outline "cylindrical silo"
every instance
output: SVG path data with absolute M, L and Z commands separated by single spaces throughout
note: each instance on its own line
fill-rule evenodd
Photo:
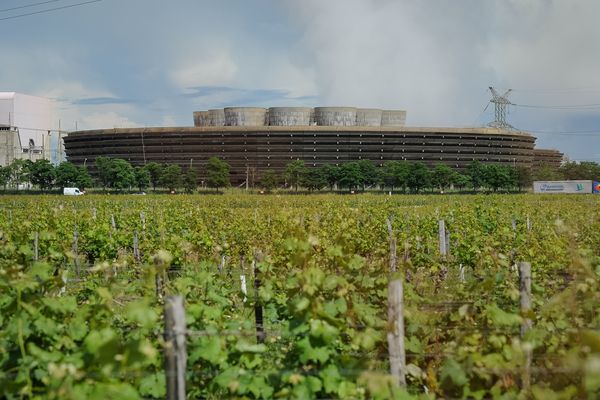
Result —
M 266 112 L 266 108 L 248 107 L 229 107 L 224 109 L 225 117 L 225 126 L 264 126 L 265 122 Z
M 314 110 L 314 118 L 318 126 L 354 126 L 356 123 L 356 108 L 352 107 L 316 107 Z
M 356 126 L 380 126 L 382 117 L 382 109 L 363 108 L 359 108 L 356 112 Z
M 382 110 L 381 126 L 404 126 L 406 121 L 406 111 L 400 110 Z
M 312 108 L 298 107 L 271 107 L 268 111 L 268 125 L 275 126 L 306 126 L 310 125 L 311 121 Z
M 224 126 L 225 124 L 225 117 L 224 110 L 222 109 L 212 109 L 208 111 L 208 125 L 211 126 Z
M 210 113 L 207 111 L 197 111 L 193 113 L 194 121 L 194 126 L 198 127 L 201 126 L 210 126 Z

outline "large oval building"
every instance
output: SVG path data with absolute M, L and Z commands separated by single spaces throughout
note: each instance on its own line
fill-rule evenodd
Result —
M 194 112 L 194 127 L 122 128 L 71 132 L 64 140 L 68 160 L 78 165 L 92 165 L 96 157 L 102 156 L 125 159 L 134 165 L 143 165 L 150 162 L 177 164 L 185 168 L 191 166 L 203 174 L 203 166 L 208 158 L 216 156 L 231 164 L 231 180 L 235 185 L 243 182 L 248 178 L 257 180 L 263 171 L 271 169 L 281 172 L 290 161 L 302 159 L 309 167 L 367 159 L 379 165 L 389 160 L 421 161 L 430 165 L 444 163 L 458 169 L 464 169 L 473 161 L 531 167 L 534 161 L 534 147 L 536 138 L 525 132 L 486 127 L 474 128 L 433 128 L 404 126 L 407 112 L 398 110 L 363 109 L 350 107 L 319 107 L 314 109 L 298 107 L 274 107 L 269 109 L 252 107 L 233 107 L 220 110 Z

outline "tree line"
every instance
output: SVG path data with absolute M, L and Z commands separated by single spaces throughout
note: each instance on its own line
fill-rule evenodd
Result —
M 161 164 L 152 162 L 140 167 L 134 167 L 127 160 L 104 157 L 97 157 L 94 163 L 94 179 L 86 166 L 77 166 L 69 162 L 63 162 L 55 166 L 48 160 L 42 159 L 34 161 L 19 159 L 13 161 L 10 165 L 0 168 L 0 185 L 5 190 L 9 188 L 18 190 L 24 188 L 36 187 L 43 191 L 66 187 L 78 187 L 81 191 L 87 188 L 96 187 L 120 191 L 135 189 L 143 191 L 150 187 L 155 190 L 160 187 L 173 191 L 183 188 L 187 192 L 193 192 L 197 187 L 198 178 L 196 170 L 190 168 L 184 171 L 180 166 L 171 164 Z M 206 164 L 206 183 L 208 187 L 218 189 L 230 186 L 229 175 L 230 165 L 213 156 Z
M 268 192 L 278 188 L 304 189 L 309 191 L 332 190 L 357 190 L 378 189 L 416 193 L 431 190 L 445 191 L 450 188 L 457 190 L 522 190 L 531 186 L 532 180 L 598 180 L 600 176 L 600 164 L 593 162 L 566 162 L 559 168 L 545 167 L 534 170 L 524 167 L 482 163 L 478 161 L 472 162 L 462 173 L 444 164 L 430 166 L 422 162 L 387 161 L 381 167 L 368 160 L 353 161 L 337 165 L 328 164 L 317 167 L 308 167 L 301 159 L 288 163 L 283 172 L 278 174 L 275 170 L 267 170 L 262 173 L 258 186 Z M 8 187 L 15 189 L 34 186 L 42 190 L 64 187 L 77 187 L 82 190 L 93 187 L 120 191 L 136 189 L 141 191 L 160 188 L 176 191 L 182 189 L 191 194 L 197 189 L 199 178 L 197 170 L 190 168 L 183 169 L 179 165 L 151 162 L 143 166 L 132 166 L 127 160 L 104 157 L 97 157 L 93 165 L 93 178 L 87 167 L 64 162 L 54 167 L 48 160 L 14 160 L 10 165 L 0 168 L 0 185 L 5 191 Z M 204 167 L 202 185 L 218 190 L 230 186 L 230 164 L 216 157 L 211 157 Z
M 9 188 L 18 190 L 22 188 L 27 188 L 35 186 L 42 190 L 49 190 L 56 187 L 78 187 L 82 189 L 93 186 L 93 181 L 86 167 L 78 167 L 68 161 L 55 166 L 48 160 L 42 158 L 34 162 L 26 159 L 15 159 L 12 163 L 4 167 L 0 166 L 0 185 L 5 190 Z
M 325 165 L 318 167 L 306 167 L 303 161 L 297 160 L 288 164 L 281 176 L 272 170 L 264 172 L 260 183 L 266 191 L 274 189 L 283 181 L 286 186 L 290 186 L 297 190 L 301 187 L 311 191 L 317 191 L 326 188 L 331 189 L 364 190 L 368 188 L 377 188 L 417 193 L 427 190 L 437 190 L 444 191 L 451 187 L 460 190 L 475 190 L 485 189 L 493 191 L 504 190 L 508 191 L 529 188 L 534 180 L 600 180 L 600 164 L 589 161 L 576 162 L 568 161 L 558 168 L 546 166 L 534 170 L 523 166 L 513 166 L 494 164 L 485 164 L 474 160 L 462 173 L 442 163 L 432 166 L 420 162 L 398 161 L 387 161 L 380 168 L 368 160 L 350 162 L 339 165 Z
M 388 161 L 379 167 L 369 160 L 363 160 L 345 163 L 340 165 L 326 165 L 308 168 L 301 159 L 288 163 L 281 177 L 274 171 L 266 171 L 261 179 L 261 183 L 265 190 L 271 190 L 277 186 L 281 180 L 287 185 L 297 190 L 301 187 L 311 191 L 316 191 L 328 188 L 332 190 L 339 189 L 352 191 L 373 188 L 395 190 L 399 190 L 406 193 L 417 193 L 427 190 L 436 190 L 445 191 L 451 187 L 461 190 L 468 188 L 475 190 L 486 188 L 494 191 L 501 190 L 520 190 L 531 185 L 531 174 L 529 169 L 524 167 L 514 167 L 492 164 L 483 164 L 477 160 L 471 163 L 465 172 L 461 173 L 445 164 L 439 164 L 432 166 L 419 162 L 397 161 Z
M 173 192 L 182 188 L 189 193 L 195 191 L 198 185 L 198 172 L 192 168 L 183 169 L 177 164 L 162 164 L 151 162 L 143 166 L 134 167 L 125 160 L 102 157 L 98 157 L 95 161 L 97 180 L 100 187 L 121 190 L 135 187 L 142 191 L 150 187 L 155 191 L 159 186 Z M 230 165 L 217 157 L 210 157 L 205 165 L 206 185 L 217 190 L 230 186 Z
M 538 169 L 533 173 L 534 180 L 544 180 L 548 181 L 559 180 L 600 180 L 600 163 L 589 161 L 584 161 L 578 162 L 568 160 L 558 168 L 554 168 L 547 166 Z

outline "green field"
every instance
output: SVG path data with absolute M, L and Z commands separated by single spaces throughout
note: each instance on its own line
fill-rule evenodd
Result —
M 187 398 L 382 398 L 596 398 L 600 394 L 600 195 L 448 195 L 444 196 L 326 195 L 225 195 L 167 196 L 88 195 L 79 197 L 47 196 L 2 196 L 0 200 L 0 398 L 99 399 L 165 398 L 163 311 L 167 296 L 183 295 L 187 325 Z M 389 374 L 388 333 L 388 283 L 396 278 L 403 281 L 407 388 L 399 388 Z M 518 262 L 531 262 L 533 310 L 521 314 Z M 390 240 L 388 218 L 397 247 L 398 272 L 390 273 Z M 448 255 L 440 254 L 438 228 L 441 219 L 448 230 Z M 265 338 L 262 344 L 256 338 L 255 311 L 263 309 Z M 531 354 L 530 387 L 524 382 L 527 354 Z M 525 319 L 532 319 L 532 328 L 521 337 L 520 330 Z M 247 284 L 243 293 L 241 275 Z

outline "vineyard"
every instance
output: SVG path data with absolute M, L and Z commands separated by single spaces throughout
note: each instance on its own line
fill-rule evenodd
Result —
M 600 197 L 551 195 L 393 196 L 361 195 L 265 196 L 252 195 L 176 196 L 5 196 L 0 199 L 0 397 L 10 399 L 150 399 L 167 397 L 173 347 L 184 348 L 183 371 L 187 398 L 220 399 L 296 398 L 341 399 L 527 398 L 546 399 L 596 398 L 600 393 Z M 390 300 L 401 295 L 402 360 L 391 350 L 397 321 L 391 321 Z M 169 306 L 173 300 L 182 299 L 184 312 L 183 329 L 169 330 Z M 530 307 L 523 307 L 523 264 L 531 265 Z M 389 294 L 390 282 L 400 282 L 404 293 Z M 402 380 L 390 372 L 390 362 L 398 361 Z

